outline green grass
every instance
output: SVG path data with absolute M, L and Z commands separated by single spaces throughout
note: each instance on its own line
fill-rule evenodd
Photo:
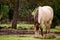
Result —
M 28 29 L 32 27 L 32 29 L 34 25 L 32 24 L 17 24 L 17 28 L 21 27 L 24 28 L 28 28 Z M 60 26 L 56 26 L 56 28 L 49 30 L 52 32 L 60 32 Z M 5 27 L 10 27 L 12 25 L 10 24 L 0 24 L 0 26 L 4 27 L 7 26 Z M 45 32 L 45 29 L 44 30 Z
M 0 24 L 1 27 L 6 27 L 4 26 L 8 27 L 12 25 L 11 24 Z
M 49 30 L 52 32 L 60 32 L 60 26 L 56 26 L 56 28 Z
M 33 27 L 33 24 L 17 24 L 17 28 L 21 27 L 24 28 L 28 28 Z M 9 27 L 12 25 L 10 24 L 0 24 L 1 27 L 6 27 L 4 26 Z
M 17 28 L 21 27 L 24 28 L 28 28 L 33 27 L 33 24 L 17 24 Z
M 28 35 L 27 37 L 27 35 L 22 37 L 23 36 L 17 35 L 0 35 L 0 40 L 60 40 L 60 36 L 55 37 L 57 38 L 51 39 L 46 39 L 36 38 L 32 35 Z
M 60 37 L 59 37 L 55 40 L 60 40 Z
M 0 40 L 31 40 L 31 38 L 34 39 L 31 37 L 27 38 L 29 37 L 20 37 L 15 35 L 11 36 L 13 35 L 8 35 L 6 36 L 5 34 L 4 36 L 0 36 Z

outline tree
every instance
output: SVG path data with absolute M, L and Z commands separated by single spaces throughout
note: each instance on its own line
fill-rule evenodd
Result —
M 12 8 L 14 11 L 13 16 L 12 27 L 12 28 L 16 29 L 17 27 L 17 20 L 19 13 L 18 15 L 19 4 L 19 0 L 11 0 L 11 4 Z
M 12 24 L 12 28 L 16 29 L 17 23 L 18 14 L 19 4 L 19 0 L 0 0 L 0 4 L 8 4 L 13 11 L 13 19 Z
M 0 23 L 7 23 L 7 19 L 8 15 L 7 16 L 8 13 L 10 8 L 9 7 L 7 4 L 1 4 L 0 9 Z

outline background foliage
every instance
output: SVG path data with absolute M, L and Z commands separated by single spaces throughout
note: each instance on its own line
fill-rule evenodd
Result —
M 29 23 L 33 23 L 33 15 L 32 14 L 33 10 L 39 6 L 46 6 L 47 5 L 52 7 L 54 11 L 54 19 L 53 19 L 52 27 L 55 27 L 56 25 L 60 25 L 60 0 L 19 0 L 19 21 L 25 21 Z M 9 5 L 6 5 L 7 3 L 8 2 L 12 0 L 7 0 L 7 1 L 6 0 L 4 5 L 2 4 L 0 5 L 0 14 L 2 14 L 4 18 L 7 18 L 5 16 L 8 16 L 8 14 L 10 14 L 10 11 L 12 14 L 11 14 L 13 16 L 13 12 L 11 12 L 11 10 L 9 11 Z M 9 16 L 8 19 L 10 19 Z M 0 1 L 1 2 L 1 1 Z M 9 4 L 9 3 L 8 4 Z M 12 5 L 11 5 L 12 6 Z M 11 8 L 10 9 L 11 9 Z M 12 9 L 13 10 L 13 9 Z M 12 19 L 11 20 L 12 20 Z

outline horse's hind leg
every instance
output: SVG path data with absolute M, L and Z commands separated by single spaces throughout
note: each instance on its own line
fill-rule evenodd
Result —
M 35 29 L 35 37 L 39 37 L 39 24 L 35 24 L 34 31 Z
M 45 24 L 46 26 L 46 32 L 47 34 L 50 33 L 50 29 L 51 23 L 53 21 L 50 21 Z
M 43 29 L 41 23 L 39 27 L 41 31 L 41 35 L 43 36 Z

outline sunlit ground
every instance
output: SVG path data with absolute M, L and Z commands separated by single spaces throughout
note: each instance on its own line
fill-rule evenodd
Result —
M 55 37 L 57 38 L 51 39 L 47 39 L 35 38 L 34 35 L 22 35 L 24 36 L 20 35 L 0 35 L 0 40 L 60 40 L 60 36 Z

